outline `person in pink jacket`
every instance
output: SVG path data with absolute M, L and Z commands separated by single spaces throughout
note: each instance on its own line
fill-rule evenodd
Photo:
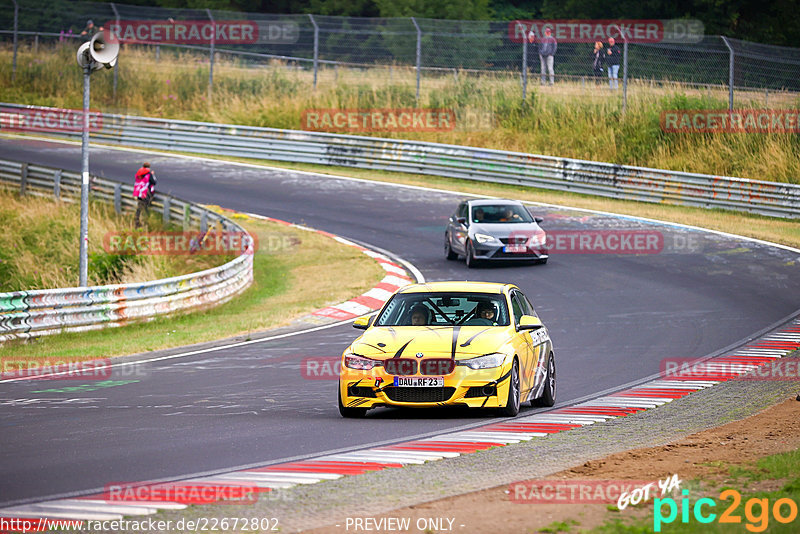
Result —
M 140 169 L 136 172 L 133 195 L 137 200 L 137 207 L 134 220 L 136 229 L 141 226 L 140 216 L 143 211 L 146 219 L 150 203 L 155 192 L 156 180 L 154 173 L 151 171 L 149 162 L 145 162 Z

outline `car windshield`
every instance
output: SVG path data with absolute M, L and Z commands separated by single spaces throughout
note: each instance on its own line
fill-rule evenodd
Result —
M 492 204 L 490 205 L 478 205 L 472 206 L 472 222 L 477 223 L 529 223 L 534 221 L 527 210 L 524 206 L 516 204 Z
M 508 326 L 509 316 L 504 296 L 500 294 L 474 293 L 437 292 L 435 293 L 403 293 L 395 295 L 388 303 L 375 322 L 375 326 Z

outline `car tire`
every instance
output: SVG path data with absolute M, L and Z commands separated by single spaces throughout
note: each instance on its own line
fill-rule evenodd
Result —
M 506 406 L 500 409 L 500 415 L 507 417 L 514 417 L 519 413 L 520 407 L 520 389 L 519 366 L 518 362 L 515 358 L 512 364 L 509 380 L 508 397 L 507 396 Z
M 351 408 L 343 406 L 341 395 L 341 390 L 339 387 L 338 394 L 338 405 L 339 411 L 341 416 L 345 418 L 361 418 L 365 417 L 367 410 L 366 408 Z
M 475 256 L 474 248 L 471 241 L 467 241 L 465 253 L 465 260 L 467 268 L 476 268 L 479 264 L 479 260 L 476 259 Z
M 556 392 L 556 372 L 554 358 L 553 354 L 551 353 L 548 359 L 546 376 L 545 377 L 545 383 L 543 392 L 541 396 L 535 400 L 532 404 L 536 406 L 546 407 L 550 407 L 555 404 Z
M 446 232 L 445 237 L 444 247 L 445 255 L 446 259 L 452 261 L 458 259 L 458 254 L 453 251 L 450 244 L 450 239 L 448 234 Z

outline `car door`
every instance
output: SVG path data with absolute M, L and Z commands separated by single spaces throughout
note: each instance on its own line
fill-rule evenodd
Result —
M 448 234 L 450 241 L 450 246 L 453 251 L 463 255 L 465 252 L 465 244 L 468 233 L 467 224 L 460 223 L 459 218 L 468 223 L 468 202 L 461 202 L 456 211 L 450 219 L 448 226 Z
M 546 360 L 552 348 L 552 343 L 545 327 L 530 333 L 532 352 L 532 367 L 534 371 L 532 378 L 535 377 L 535 370 L 539 367 L 541 373 L 546 372 Z M 527 310 L 525 314 L 529 315 L 538 316 L 533 306 L 526 296 L 521 292 L 517 292 L 521 299 L 522 305 Z
M 525 396 L 533 386 L 535 377 L 536 363 L 533 352 L 533 343 L 532 336 L 530 331 L 525 330 L 516 332 L 521 342 L 517 347 L 517 354 L 520 359 L 520 387 L 523 400 Z M 512 310 L 514 317 L 515 325 L 519 326 L 520 318 L 524 315 L 530 315 L 526 300 L 518 290 L 512 290 L 511 295 Z

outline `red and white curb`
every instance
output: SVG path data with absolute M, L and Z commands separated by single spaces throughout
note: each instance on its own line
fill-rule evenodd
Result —
M 411 265 L 405 267 L 385 255 L 364 247 L 335 234 L 273 218 L 251 213 L 244 213 L 248 216 L 327 236 L 345 245 L 353 247 L 375 260 L 388 274 L 375 286 L 361 295 L 347 301 L 312 312 L 314 316 L 340 320 L 346 320 L 358 317 L 381 308 L 391 295 L 400 288 L 415 282 L 408 274 L 408 270 L 412 272 L 417 282 L 424 282 L 424 277 Z
M 310 459 L 168 483 L 177 486 L 230 486 L 257 489 L 264 492 L 392 468 L 450 458 L 486 449 L 520 442 L 633 414 L 668 403 L 691 393 L 740 376 L 800 349 L 800 318 L 732 352 L 703 362 L 704 374 L 693 373 L 688 379 L 657 379 L 638 386 L 574 405 L 539 414 L 408 442 L 322 456 Z M 186 502 L 116 501 L 103 500 L 103 494 L 0 509 L 0 517 L 111 520 L 125 516 L 148 515 L 161 510 L 178 510 L 186 507 Z

